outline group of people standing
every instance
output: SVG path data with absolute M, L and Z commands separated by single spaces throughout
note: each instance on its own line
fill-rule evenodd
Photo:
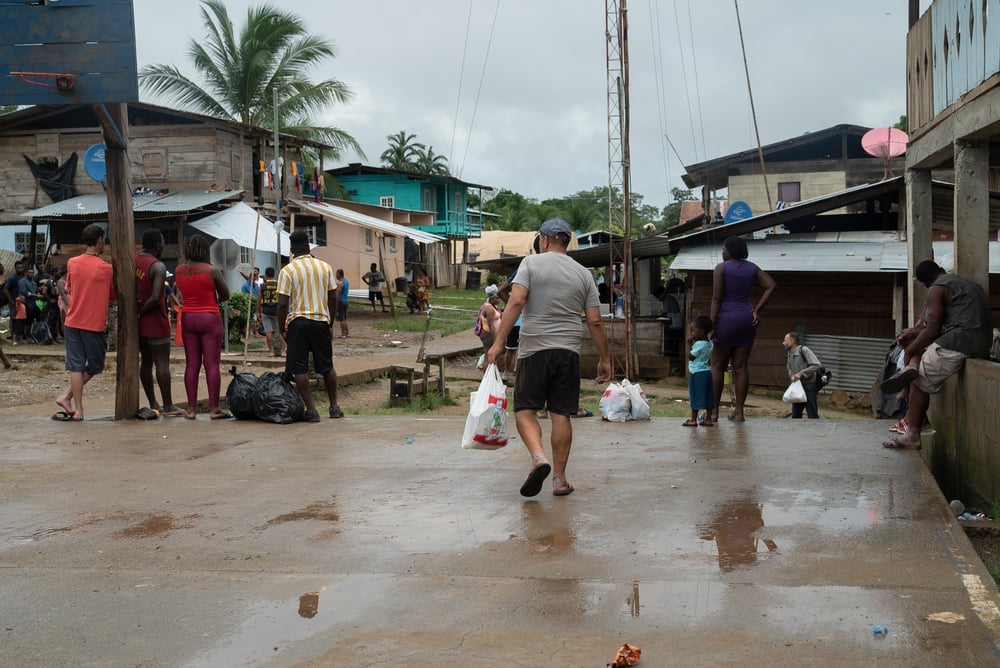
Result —
M 61 342 L 64 317 L 68 306 L 65 290 L 63 273 L 57 267 L 47 271 L 45 265 L 38 263 L 37 269 L 21 261 L 17 261 L 12 274 L 7 276 L 0 264 L 0 306 L 9 306 L 11 339 L 13 345 L 25 343 L 51 344 Z
M 185 353 L 184 383 L 188 408 L 182 409 L 173 402 L 169 368 L 171 326 L 166 301 L 167 266 L 159 259 L 165 245 L 161 231 L 151 227 L 142 236 L 142 251 L 135 257 L 141 384 L 153 414 L 197 419 L 199 382 L 203 371 L 208 391 L 209 418 L 215 420 L 233 417 L 220 406 L 223 329 L 221 305 L 229 299 L 229 288 L 220 269 L 209 264 L 209 239 L 196 233 L 186 240 L 184 258 L 174 271 L 177 296 L 183 305 L 179 325 Z M 344 416 L 337 402 L 337 378 L 332 361 L 332 327 L 342 292 L 346 291 L 328 264 L 310 255 L 307 235 L 300 231 L 291 233 L 291 260 L 275 280 L 273 268 L 267 272 L 259 290 L 256 282 L 248 292 L 257 292 L 258 316 L 266 331 L 270 327 L 287 346 L 286 372 L 292 378 L 306 408 L 306 420 L 316 422 L 320 419 L 309 385 L 309 359 L 311 355 L 316 373 L 323 377 L 329 401 L 328 414 L 332 419 Z M 60 410 L 51 417 L 59 421 L 81 421 L 84 417 L 83 387 L 104 369 L 107 348 L 106 331 L 109 304 L 116 299 L 112 266 L 100 257 L 105 245 L 105 231 L 98 225 L 89 225 L 82 231 L 87 250 L 67 263 L 66 288 L 70 298 L 66 321 L 66 368 L 70 375 L 70 386 L 55 399 Z M 269 339 L 270 354 L 280 354 L 280 343 L 272 349 Z M 156 385 L 163 401 L 157 402 Z

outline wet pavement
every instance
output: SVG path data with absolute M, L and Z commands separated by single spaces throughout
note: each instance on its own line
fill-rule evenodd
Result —
M 885 422 L 761 420 L 688 430 L 678 418 L 619 424 L 574 419 L 576 443 L 568 474 L 576 493 L 554 498 L 549 487 L 529 501 L 517 494 L 529 461 L 518 439 L 499 451 L 462 451 L 463 418 L 359 417 L 283 426 L 251 422 L 168 419 L 153 421 L 55 423 L 30 408 L 0 410 L 6 435 L 0 448 L 0 567 L 2 571 L 0 664 L 14 666 L 88 665 L 139 666 L 604 666 L 623 641 L 643 648 L 642 666 L 693 665 L 997 665 L 1000 622 L 997 591 L 917 454 L 881 450 Z

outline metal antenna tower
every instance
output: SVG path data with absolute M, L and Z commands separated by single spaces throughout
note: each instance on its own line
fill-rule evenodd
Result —
M 629 133 L 629 80 L 627 0 L 607 0 L 606 23 L 607 97 L 608 123 L 609 213 L 608 221 L 611 228 L 621 227 L 624 240 L 620 243 L 609 242 L 611 275 L 604 278 L 613 292 L 616 269 L 621 268 L 618 278 L 623 293 L 624 309 L 623 328 L 613 318 L 609 323 L 609 345 L 613 375 L 633 378 L 634 371 L 638 369 L 633 340 L 633 291 L 632 286 Z M 609 307 L 614 314 L 615 305 L 613 298 Z

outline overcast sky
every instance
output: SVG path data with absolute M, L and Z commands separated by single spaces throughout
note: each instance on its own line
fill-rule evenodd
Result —
M 388 135 L 404 129 L 448 158 L 452 173 L 469 182 L 513 190 L 540 200 L 608 184 L 607 93 L 605 45 L 606 3 L 602 0 L 324 0 L 310 3 L 274 3 L 303 17 L 312 31 L 332 41 L 339 55 L 308 73 L 313 79 L 338 78 L 352 89 L 355 97 L 320 120 L 348 131 L 363 146 L 369 164 L 377 165 Z M 905 111 L 905 70 L 906 0 L 742 0 L 739 8 L 761 141 L 766 144 L 843 123 L 877 127 L 894 124 Z M 628 3 L 631 125 L 632 189 L 657 207 L 669 203 L 671 187 L 682 187 L 683 166 L 756 147 L 734 0 L 632 0 Z M 203 36 L 198 0 L 135 1 L 138 64 L 172 63 L 193 75 L 186 53 L 189 40 Z M 228 1 L 234 23 L 242 24 L 247 8 L 260 2 Z M 668 135 L 681 159 L 675 155 L 663 135 Z

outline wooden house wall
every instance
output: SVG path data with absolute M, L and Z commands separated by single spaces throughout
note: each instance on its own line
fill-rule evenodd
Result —
M 226 188 L 239 188 L 239 178 L 239 134 L 206 126 L 179 125 L 175 126 L 156 125 L 131 128 L 129 153 L 132 187 L 167 188 L 172 191 L 206 189 L 213 184 Z M 92 180 L 84 170 L 83 156 L 90 146 L 104 141 L 97 128 L 91 131 L 64 131 L 20 133 L 12 132 L 0 136 L 0 222 L 24 222 L 20 213 L 52 203 L 42 191 L 36 192 L 35 182 L 22 156 L 26 155 L 33 160 L 52 156 L 62 164 L 76 151 L 78 160 L 73 184 L 77 194 L 95 194 L 104 191 L 102 185 Z M 245 164 L 245 188 L 250 189 L 252 182 L 252 142 L 245 138 L 247 160 Z
M 767 191 L 764 186 L 764 180 L 760 174 L 750 175 L 734 175 L 729 178 L 729 194 L 732 200 L 741 200 L 748 204 L 755 215 L 769 211 L 767 192 L 770 191 L 770 203 L 775 206 L 778 201 L 778 183 L 791 181 L 800 183 L 800 197 L 802 201 L 845 189 L 846 179 L 844 171 L 769 173 Z M 844 213 L 845 209 L 841 208 L 829 213 Z
M 768 183 L 772 204 L 777 203 L 778 182 L 797 181 L 801 183 L 801 201 L 860 185 L 877 182 L 883 179 L 885 172 L 885 163 L 879 158 L 854 158 L 846 160 L 816 160 L 771 162 L 767 163 Z M 732 164 L 729 169 L 728 190 L 730 201 L 741 200 L 747 202 L 755 214 L 767 212 L 767 203 L 759 161 Z M 904 166 L 904 158 L 900 157 L 889 161 L 890 172 L 897 175 L 902 173 Z M 829 213 L 864 212 L 866 204 L 862 202 Z
M 787 331 L 801 331 L 807 339 L 810 333 L 838 336 L 892 338 L 897 330 L 894 314 L 895 273 L 807 272 L 782 272 L 770 274 L 779 286 L 761 315 L 756 340 L 750 359 L 751 384 L 778 387 L 788 385 L 782 339 Z M 709 315 L 712 293 L 712 272 L 705 271 L 688 273 L 687 313 L 689 318 L 701 313 Z M 758 287 L 750 300 L 755 304 L 760 292 Z
M 761 315 L 756 342 L 750 357 L 751 384 L 781 388 L 788 385 L 782 339 L 787 331 L 802 331 L 807 339 L 810 333 L 834 336 L 866 337 L 892 339 L 898 330 L 893 316 L 896 305 L 894 298 L 896 275 L 892 273 L 789 272 L 771 274 L 778 284 L 778 289 Z M 682 338 L 677 356 L 664 355 L 664 321 L 639 318 L 633 331 L 638 350 L 640 375 L 644 377 L 661 377 L 678 372 L 686 374 L 686 351 L 683 329 L 672 334 Z M 684 296 L 685 322 L 700 314 L 709 315 L 712 292 L 712 272 L 688 272 L 688 290 Z M 596 363 L 596 351 L 586 335 L 581 350 L 581 362 L 585 375 Z M 992 299 L 996 314 L 1000 312 L 1000 277 L 997 277 Z M 620 320 L 617 325 L 618 356 L 623 354 L 624 330 Z M 758 288 L 752 296 L 753 303 L 760 297 Z M 608 330 L 615 324 L 605 324 Z

